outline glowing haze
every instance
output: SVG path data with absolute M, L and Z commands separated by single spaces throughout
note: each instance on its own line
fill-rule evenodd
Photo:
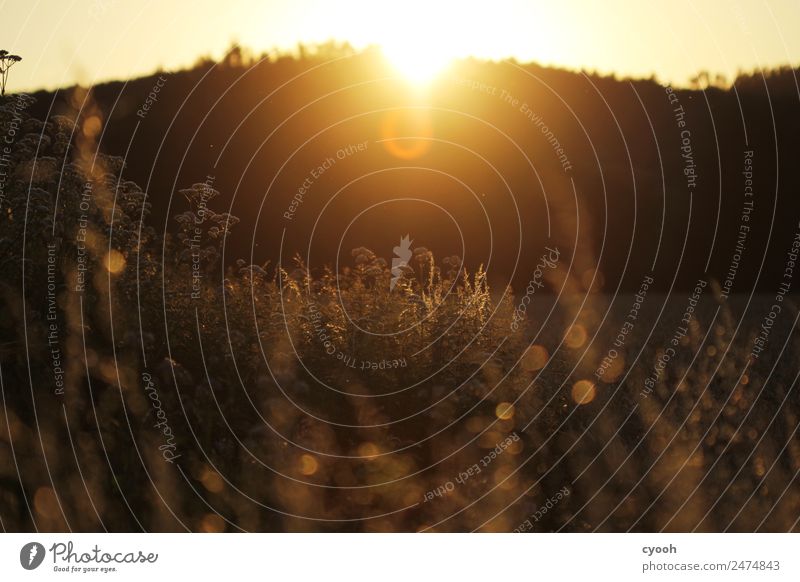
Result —
M 275 48 L 290 50 L 300 43 L 312 44 L 332 39 L 348 42 L 357 48 L 379 44 L 398 70 L 412 78 L 427 79 L 454 57 L 471 56 L 496 59 L 507 58 L 640 77 L 655 76 L 681 84 L 702 69 L 732 78 L 737 71 L 800 64 L 800 4 L 796 2 L 678 0 L 666 3 L 649 0 L 568 1 L 515 0 L 484 2 L 437 0 L 371 1 L 341 0 L 295 0 L 289 3 L 260 0 L 172 0 L 168 1 L 76 0 L 65 2 L 14 0 L 4 4 L 5 33 L 2 48 L 23 56 L 24 62 L 16 67 L 10 88 L 14 91 L 132 77 L 150 73 L 158 67 L 174 69 L 190 65 L 201 55 L 221 56 L 234 40 L 257 51 Z

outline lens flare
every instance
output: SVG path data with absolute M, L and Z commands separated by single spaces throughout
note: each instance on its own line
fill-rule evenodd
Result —
M 433 134 L 433 129 L 429 111 L 422 109 L 399 109 L 385 113 L 381 123 L 381 142 L 385 150 L 395 157 L 402 160 L 411 160 L 419 158 L 425 155 L 431 147 L 431 138 Z
M 464 18 L 465 7 L 463 3 L 452 0 L 438 0 L 434 2 L 419 0 L 406 0 L 400 8 L 384 15 L 387 20 L 382 27 L 381 51 L 391 66 L 412 84 L 422 88 L 433 81 L 458 55 L 468 53 L 465 48 L 468 35 L 465 28 L 456 24 Z
M 416 85 L 426 85 L 435 79 L 449 64 L 453 60 L 452 56 L 442 52 L 430 51 L 430 47 L 414 38 L 409 38 L 394 42 L 385 42 L 381 49 L 384 56 L 401 75 Z

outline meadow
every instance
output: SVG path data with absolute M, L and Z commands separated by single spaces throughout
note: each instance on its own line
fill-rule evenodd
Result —
M 772 291 L 724 294 L 720 278 L 703 274 L 702 283 L 673 288 L 662 275 L 644 274 L 621 290 L 595 269 L 575 270 L 566 246 L 529 245 L 520 281 L 497 286 L 484 265 L 406 239 L 392 255 L 389 247 L 358 246 L 329 262 L 310 266 L 302 253 L 276 262 L 232 257 L 229 246 L 240 219 L 231 212 L 231 195 L 213 180 L 179 183 L 163 226 L 149 215 L 168 193 L 148 190 L 126 177 L 127 161 L 99 150 L 101 109 L 38 118 L 28 113 L 33 104 L 13 96 L 2 102 L 0 132 L 14 143 L 4 154 L 0 209 L 0 373 L 3 413 L 0 417 L 0 526 L 6 531 L 797 531 L 800 512 L 797 378 L 796 295 L 782 295 L 780 315 L 769 317 L 776 300 Z M 761 350 L 753 351 L 764 325 L 770 326 Z

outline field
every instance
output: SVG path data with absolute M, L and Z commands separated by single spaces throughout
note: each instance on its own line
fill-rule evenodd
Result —
M 149 220 L 154 198 L 125 175 L 126 162 L 95 148 L 100 114 L 91 110 L 78 121 L 62 115 L 40 121 L 8 98 L 2 109 L 2 133 L 14 136 L 14 147 L 4 156 L 0 211 L 0 526 L 7 531 L 797 531 L 800 513 L 797 379 L 798 375 L 797 300 L 789 285 L 751 293 L 727 294 L 717 278 L 705 274 L 687 288 L 660 274 L 633 271 L 624 287 L 605 282 L 601 269 L 576 269 L 575 254 L 559 243 L 528 246 L 519 282 L 497 286 L 484 265 L 472 265 L 448 249 L 426 248 L 404 236 L 395 247 L 364 245 L 310 268 L 302 255 L 279 263 L 231 258 L 227 245 L 240 220 L 214 182 L 181 183 L 164 228 Z

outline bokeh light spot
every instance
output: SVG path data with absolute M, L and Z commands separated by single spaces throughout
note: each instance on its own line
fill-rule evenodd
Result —
M 571 394 L 573 400 L 576 404 L 583 405 L 587 404 L 593 401 L 596 395 L 596 387 L 590 380 L 580 380 L 574 384 Z
M 300 456 L 299 465 L 299 470 L 302 475 L 309 476 L 315 474 L 318 469 L 318 463 L 314 456 L 308 454 L 304 454 Z
M 586 343 L 588 336 L 586 329 L 581 324 L 573 324 L 567 331 L 564 337 L 564 342 L 566 346 L 572 349 L 577 349 L 581 347 Z
M 538 345 L 533 345 L 527 349 L 522 359 L 522 365 L 523 369 L 529 372 L 533 372 L 544 368 L 549 358 L 549 353 L 545 347 Z
M 502 402 L 497 405 L 495 409 L 495 413 L 498 419 L 503 420 L 508 420 L 514 417 L 515 408 L 513 404 L 508 402 Z
M 113 274 L 118 274 L 125 268 L 126 262 L 125 257 L 118 251 L 113 249 L 105 255 L 103 261 L 106 270 Z
M 363 457 L 370 461 L 377 457 L 380 453 L 379 449 L 374 443 L 366 442 L 359 445 L 358 450 L 358 454 Z

